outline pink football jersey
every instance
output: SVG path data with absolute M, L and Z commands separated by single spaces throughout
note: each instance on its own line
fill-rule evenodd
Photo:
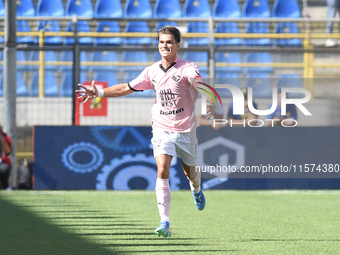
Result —
M 175 62 L 167 69 L 163 68 L 160 61 L 144 69 L 140 75 L 129 83 L 129 87 L 134 90 L 139 91 L 150 89 L 154 89 L 156 92 L 156 99 L 152 109 L 152 125 L 153 129 L 159 129 L 178 132 L 189 132 L 193 130 L 197 127 L 197 119 L 195 113 L 195 103 L 198 96 L 198 92 L 193 83 L 194 78 L 199 77 L 201 78 L 198 67 L 192 62 L 190 62 L 177 58 Z

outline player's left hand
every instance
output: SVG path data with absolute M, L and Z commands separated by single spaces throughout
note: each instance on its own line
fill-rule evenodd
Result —
M 82 102 L 85 103 L 89 100 L 87 99 L 92 99 L 98 97 L 98 90 L 95 84 L 95 83 L 94 79 L 92 82 L 92 86 L 91 87 L 85 86 L 81 84 L 78 84 L 79 87 L 83 88 L 83 90 L 78 90 L 74 91 L 77 93 L 81 93 L 81 95 L 77 98 L 85 100 Z

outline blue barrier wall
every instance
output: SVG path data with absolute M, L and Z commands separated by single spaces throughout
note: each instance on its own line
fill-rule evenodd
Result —
M 238 172 L 203 173 L 202 185 L 204 189 L 340 189 L 340 173 L 335 168 L 340 166 L 338 148 L 340 141 L 337 128 L 333 127 L 311 128 L 226 128 L 216 131 L 210 127 L 198 127 L 199 143 L 197 165 L 204 169 L 208 166 L 227 166 L 231 169 Z M 154 190 L 156 177 L 156 164 L 152 154 L 152 148 L 150 141 L 152 136 L 150 127 L 116 127 L 102 126 L 80 127 L 62 127 L 36 126 L 35 131 L 35 160 L 34 164 L 35 182 L 35 189 L 93 189 L 102 190 L 113 189 L 118 190 L 141 189 Z M 188 182 L 181 168 L 181 160 L 174 160 L 171 168 L 170 185 L 172 190 L 185 189 L 189 188 Z M 241 167 L 262 168 L 260 172 L 239 172 Z M 329 169 L 323 172 L 324 163 Z M 275 173 L 274 169 L 279 170 L 281 165 L 281 171 Z M 272 167 L 272 173 L 267 171 Z M 330 173 L 330 167 L 335 169 Z

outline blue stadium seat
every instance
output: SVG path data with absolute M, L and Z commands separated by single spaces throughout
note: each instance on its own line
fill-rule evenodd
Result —
M 216 52 L 215 55 L 215 62 L 218 63 L 228 63 L 241 64 L 241 58 L 239 53 L 237 52 Z M 242 67 L 240 66 L 216 66 L 215 68 L 215 72 L 218 73 L 224 73 L 229 72 L 238 73 L 242 73 Z
M 107 81 L 109 87 L 119 84 L 117 76 L 117 74 L 113 72 L 107 71 L 104 72 L 102 71 L 95 73 L 94 80 L 97 81 Z
M 4 51 L 0 50 L 0 61 L 3 61 L 3 52 Z M 3 64 L 1 64 L 0 67 L 0 72 L 4 71 L 3 70 Z
M 157 33 L 159 29 L 160 29 L 166 26 L 167 25 L 173 26 L 177 26 L 177 22 L 173 21 L 161 21 L 157 23 L 154 31 Z M 158 38 L 154 38 L 153 40 L 153 44 L 156 45 L 158 45 Z
M 127 0 L 125 4 L 124 17 L 127 18 L 144 18 L 148 19 L 152 18 L 152 10 L 151 5 L 149 0 Z
M 77 23 L 77 28 L 78 32 L 91 32 L 90 27 L 87 21 L 83 20 L 79 20 Z M 84 45 L 91 45 L 92 43 L 92 38 L 90 37 L 79 37 L 79 44 Z M 65 37 L 64 44 L 67 45 L 71 45 L 75 42 L 73 37 Z M 65 31 L 68 32 L 72 32 L 74 31 L 73 26 L 73 24 L 70 20 L 67 25 Z
M 96 27 L 96 32 L 120 32 L 120 27 L 118 22 L 116 21 L 99 21 Z M 120 37 L 97 37 L 95 38 L 94 39 L 94 45 L 121 45 L 122 43 L 122 38 Z
M 275 29 L 275 33 L 299 33 L 300 31 L 296 23 L 294 22 L 283 22 L 277 24 Z M 302 40 L 299 38 L 294 38 L 292 39 L 274 39 L 273 41 L 273 45 L 278 46 L 301 46 L 302 44 Z
M 27 87 L 25 80 L 23 76 L 23 73 L 19 71 L 17 71 L 16 76 L 17 87 L 16 88 L 16 95 L 20 97 L 23 96 L 28 96 L 28 92 Z
M 208 33 L 209 31 L 209 30 L 207 22 L 188 22 L 187 25 L 188 29 L 188 33 Z M 207 37 L 203 37 L 187 38 L 188 47 L 189 46 L 205 46 L 209 45 L 210 41 L 210 40 L 207 34 Z
M 241 88 L 241 82 L 238 74 L 234 73 L 222 72 L 218 72 L 217 71 L 216 76 L 215 84 L 219 84 L 232 85 L 236 86 L 240 88 Z M 221 88 L 216 88 L 217 93 L 219 94 L 221 98 L 231 98 L 232 96 L 232 95 L 229 89 Z
M 189 61 L 194 62 L 198 67 L 202 75 L 203 72 L 207 72 L 208 70 L 208 54 L 207 52 L 191 51 L 185 51 L 183 55 L 183 59 Z
M 60 17 L 64 16 L 64 8 L 63 4 L 61 0 L 39 0 L 37 7 L 37 11 L 36 14 L 38 16 L 47 16 Z
M 44 30 L 45 31 L 60 32 L 61 30 L 59 24 L 59 22 L 55 20 L 51 20 L 47 21 L 39 21 L 36 31 Z M 45 36 L 44 39 L 44 44 L 47 45 L 61 45 L 63 42 L 63 40 L 61 36 Z M 35 44 L 39 44 L 39 37 L 36 37 L 35 40 Z
M 95 7 L 95 12 L 94 14 L 95 18 L 122 18 L 123 16 L 123 11 L 122 7 L 121 2 L 120 0 L 97 0 Z
M 145 61 L 145 65 L 134 65 L 124 66 L 122 67 L 122 71 L 131 71 L 140 72 L 145 69 L 146 66 L 148 66 L 148 56 L 147 52 L 143 51 L 124 51 L 122 54 L 122 62 L 130 62 L 131 64 L 136 63 L 144 63 Z
M 154 7 L 154 18 L 178 18 L 182 17 L 182 13 L 181 6 L 179 0 L 157 0 Z
M 250 86 L 253 90 L 253 97 L 256 98 L 271 98 L 272 96 L 272 89 L 271 82 L 267 73 L 250 73 L 246 75 L 245 86 L 245 87 L 249 88 Z
M 248 22 L 245 27 L 245 33 L 268 33 L 268 28 L 266 23 L 264 22 Z M 271 45 L 271 39 L 269 38 L 263 38 L 259 39 L 256 38 L 252 39 L 244 39 L 244 45 L 247 46 L 267 46 Z
M 301 17 L 301 13 L 299 8 L 298 1 L 296 0 L 275 0 L 273 7 L 273 9 L 272 16 L 275 18 L 299 18 Z
M 28 61 L 27 60 L 25 55 L 25 51 L 22 51 L 18 50 L 17 53 L 17 61 L 24 62 Z M 22 64 L 17 63 L 17 71 L 23 71 L 21 72 L 29 71 L 30 67 L 28 65 Z
M 2 36 L 0 36 L 0 44 L 3 44 L 4 42 L 4 37 Z M 0 28 L 0 33 L 2 30 L 0 26 Z
M 271 15 L 269 7 L 267 0 L 246 0 L 243 5 L 242 12 L 242 16 L 245 18 L 269 18 Z
M 241 17 L 241 12 L 238 0 L 227 0 L 229 1 L 221 0 L 216 0 L 213 7 L 213 17 L 216 18 L 237 18 Z
M 35 16 L 35 10 L 34 5 L 32 0 L 16 0 L 16 15 L 19 16 L 24 16 L 26 17 Z
M 66 15 L 64 16 L 69 16 L 76 15 L 82 17 L 93 17 L 93 9 L 91 0 L 68 0 L 66 7 Z
M 118 58 L 116 52 L 112 51 L 94 51 L 91 56 L 91 62 L 118 62 Z M 99 72 L 106 71 L 117 72 L 119 71 L 119 67 L 117 65 L 113 65 L 97 66 L 93 65 L 92 67 L 91 65 L 91 71 L 94 72 Z
M 155 51 L 152 55 L 152 62 L 157 62 L 161 60 L 162 58 L 159 52 L 157 51 Z
M 54 76 L 53 72 L 44 72 L 44 96 L 47 97 L 55 97 L 59 95 L 58 88 L 55 76 Z M 29 93 L 30 96 L 39 96 L 39 73 L 34 71 L 30 86 Z
M 17 32 L 31 32 L 31 30 L 27 20 L 17 20 L 17 28 L 16 26 Z M 16 42 L 20 44 L 33 44 L 33 38 L 30 36 L 17 36 L 16 38 Z
M 63 51 L 61 52 L 60 61 L 63 62 L 72 62 L 73 64 L 73 51 Z M 60 67 L 60 71 L 65 72 L 74 70 L 72 65 L 61 65 Z M 80 54 L 80 58 L 81 64 L 87 62 L 87 56 L 85 51 L 81 51 Z M 85 72 L 89 70 L 89 66 L 85 65 L 81 65 L 80 68 L 81 71 Z
M 221 0 L 216 0 L 214 4 L 213 11 L 213 18 L 237 18 L 241 17 L 241 12 L 240 7 L 237 0 L 231 0 L 227 1 Z M 239 29 L 236 22 L 217 22 L 214 32 L 217 33 L 239 33 Z M 231 46 L 242 45 L 243 41 L 239 38 L 214 38 L 214 46 Z
M 0 16 L 5 16 L 5 11 L 6 13 L 5 9 L 5 7 L 3 1 L 3 0 L 0 0 Z
M 202 18 L 206 18 L 211 16 L 211 12 L 210 5 L 208 0 L 186 0 L 184 4 L 183 13 L 183 17 L 193 17 L 198 18 L 196 17 Z
M 217 33 L 239 33 L 239 29 L 237 23 L 235 22 L 218 22 L 216 25 L 214 32 Z M 217 46 L 234 46 L 241 45 L 243 44 L 243 40 L 240 38 L 214 38 L 214 45 Z
M 266 52 L 258 52 L 260 53 L 254 52 L 250 52 L 252 53 L 247 53 L 245 57 L 245 62 L 248 63 L 272 63 L 271 57 L 270 53 Z M 258 66 L 260 67 L 245 67 L 245 72 L 248 73 L 256 73 L 260 72 L 265 73 L 272 73 L 273 71 L 273 67 L 264 67 Z
M 55 72 L 58 71 L 58 66 L 54 64 L 47 65 L 46 62 L 56 62 L 57 60 L 56 56 L 54 51 L 44 51 L 44 56 L 45 70 L 47 71 L 51 71 Z M 30 55 L 29 61 L 39 61 L 39 51 L 32 51 Z M 37 71 L 39 70 L 39 66 L 37 65 L 30 65 L 30 71 Z
M 74 89 L 73 86 L 73 81 L 72 72 L 67 72 L 63 73 L 60 89 L 60 96 L 65 97 L 71 97 Z M 84 72 L 81 72 L 80 75 L 80 81 L 78 82 L 83 83 L 85 80 L 86 82 L 86 76 Z
M 147 22 L 145 21 L 131 21 L 126 23 L 125 32 L 150 32 L 150 29 Z M 150 45 L 152 42 L 151 37 L 130 37 L 128 38 L 124 38 L 124 44 L 127 45 Z
M 289 74 L 280 74 L 277 76 L 276 85 L 279 91 L 282 87 L 297 88 L 303 88 L 302 81 L 300 75 L 295 73 L 291 73 Z M 300 98 L 304 96 L 304 95 L 300 93 L 296 93 L 290 92 L 288 94 L 290 98 Z
M 16 94 L 18 97 L 23 96 L 28 96 L 28 93 L 26 83 L 23 77 L 23 76 L 22 72 L 18 71 L 17 70 L 16 77 L 17 85 L 16 90 Z M 3 96 L 3 73 L 0 78 L 0 96 Z

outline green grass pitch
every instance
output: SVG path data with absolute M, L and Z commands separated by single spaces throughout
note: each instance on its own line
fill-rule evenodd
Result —
M 2 191 L 0 195 L 0 254 L 14 255 L 19 254 L 37 255 L 56 254 L 84 255 L 91 254 L 200 254 L 340 254 L 340 191 L 204 191 L 207 201 L 206 208 L 202 211 L 197 211 L 190 191 L 172 192 L 172 201 L 170 215 L 171 221 L 172 237 L 165 239 L 154 235 L 153 231 L 160 224 L 154 192 L 140 191 L 123 192 L 111 191 L 14 191 L 10 192 Z

